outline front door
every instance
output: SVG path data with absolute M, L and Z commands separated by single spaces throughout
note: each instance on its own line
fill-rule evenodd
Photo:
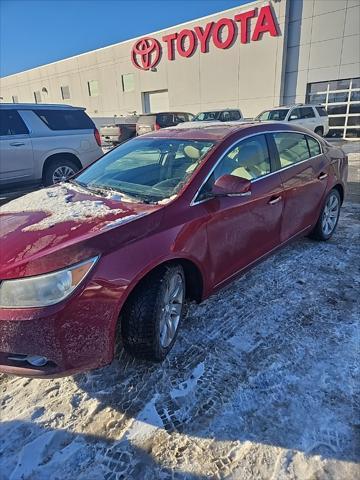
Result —
M 262 256 L 276 247 L 280 241 L 280 233 L 283 204 L 283 198 L 280 174 L 274 171 L 269 154 L 265 135 L 256 135 L 240 142 L 230 150 L 217 166 L 207 182 L 199 193 L 199 201 L 206 198 L 214 183 L 221 175 L 230 174 L 251 180 L 251 191 L 250 195 L 236 197 L 232 196 L 211 198 L 202 203 L 202 207 L 206 209 L 207 217 L 207 230 L 209 254 L 211 265 L 211 274 L 213 287 L 219 286 L 233 275 Z

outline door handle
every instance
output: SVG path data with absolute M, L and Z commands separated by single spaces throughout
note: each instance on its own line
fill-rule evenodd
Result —
M 23 146 L 26 144 L 22 142 L 13 142 L 9 144 L 12 146 L 16 146 L 14 147 Z
M 277 197 L 272 197 L 272 199 L 267 203 L 270 205 L 274 205 L 281 201 L 282 200 L 282 196 L 275 196 Z
M 324 172 L 322 172 L 318 177 L 319 180 L 322 180 L 328 177 L 328 174 Z

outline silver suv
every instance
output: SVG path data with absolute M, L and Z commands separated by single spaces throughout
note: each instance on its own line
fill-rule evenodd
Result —
M 92 120 L 88 117 L 83 108 L 74 107 L 66 105 L 10 104 L 2 103 L 0 107 L 0 186 L 2 190 L 29 184 L 42 183 L 47 186 L 64 180 L 96 160 L 103 155 L 100 136 Z
M 257 116 L 254 120 L 267 121 L 274 121 L 291 122 L 302 126 L 311 130 L 317 134 L 323 136 L 327 135 L 329 128 L 329 122 L 327 113 L 324 107 L 320 105 L 300 104 L 295 104 L 297 105 L 277 107 L 264 111 Z

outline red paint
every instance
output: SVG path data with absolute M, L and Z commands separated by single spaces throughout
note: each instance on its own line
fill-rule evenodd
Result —
M 229 47 L 232 43 L 234 39 L 235 35 L 235 27 L 234 22 L 230 19 L 222 18 L 215 24 L 212 35 L 214 44 L 217 48 L 221 49 L 225 49 Z M 223 41 L 221 38 L 222 32 L 227 30 L 227 35 Z
M 249 39 L 249 35 L 248 34 L 251 17 L 252 18 L 256 16 L 256 11 L 254 8 L 253 10 L 247 11 L 237 15 L 234 16 L 235 21 L 240 23 L 240 39 L 241 43 L 245 44 L 248 43 Z
M 205 28 L 199 26 L 195 26 L 194 29 L 200 44 L 200 49 L 201 53 L 206 53 L 208 50 L 208 42 L 210 38 L 212 29 L 214 24 L 214 22 L 210 22 L 206 24 Z
M 168 60 L 174 60 L 175 56 L 175 50 L 174 43 L 177 37 L 177 33 L 173 33 L 162 37 L 162 40 L 166 43 L 167 47 L 167 56 Z
M 43 218 L 43 212 L 1 214 L 2 234 L 0 240 L 1 261 L 0 268 L 0 280 L 25 277 L 57 270 L 97 255 L 101 256 L 96 265 L 80 287 L 66 300 L 56 305 L 42 308 L 0 309 L 0 371 L 31 376 L 51 376 L 67 374 L 105 365 L 113 359 L 116 325 L 124 302 L 141 279 L 158 265 L 169 260 L 187 259 L 198 269 L 203 281 L 202 299 L 207 297 L 266 255 L 298 235 L 307 233 L 314 225 L 327 192 L 335 185 L 345 186 L 347 165 L 344 154 L 319 138 L 324 154 L 251 183 L 251 196 L 215 197 L 191 206 L 191 202 L 215 164 L 228 148 L 249 135 L 284 129 L 283 125 L 245 123 L 241 125 L 171 130 L 162 129 L 147 136 L 192 139 L 207 139 L 217 143 L 179 193 L 178 198 L 166 205 L 124 204 L 99 197 L 112 209 L 121 207 L 125 211 L 120 214 L 110 213 L 106 219 L 74 220 L 58 224 L 46 230 L 21 231 L 27 226 Z M 53 366 L 42 369 L 19 368 L 8 356 L 15 353 L 45 355 L 53 362 Z M 101 230 L 104 222 L 137 213 L 146 214 L 130 223 L 121 225 L 111 230 Z M 76 193 L 70 201 L 95 199 L 84 193 Z M 285 129 L 308 133 L 304 128 L 288 125 Z M 329 173 L 326 182 L 319 181 L 318 177 L 321 172 Z M 272 205 L 268 202 L 279 195 L 282 200 Z M 224 188 L 230 188 L 227 181 L 219 184 Z M 234 189 L 242 188 L 237 180 Z M 143 138 L 139 137 L 135 141 L 141 142 Z
M 192 30 L 186 29 L 182 30 L 181 30 L 177 37 L 176 42 L 176 47 L 178 52 L 180 56 L 185 57 L 189 57 L 193 54 L 196 45 L 195 34 Z M 187 48 L 185 48 L 185 42 L 187 42 L 188 40 L 189 44 Z
M 276 36 L 280 35 L 276 25 L 276 20 L 271 6 L 267 5 L 259 9 L 258 15 L 255 27 L 252 35 L 249 35 L 251 23 L 251 19 L 256 17 L 257 13 L 257 9 L 246 11 L 236 15 L 232 18 L 222 18 L 216 22 L 212 21 L 203 26 L 195 26 L 193 30 L 189 29 L 184 29 L 179 32 L 175 32 L 162 37 L 163 46 L 167 53 L 167 59 L 170 61 L 176 60 L 176 53 L 181 57 L 189 57 L 195 53 L 197 49 L 197 43 L 199 43 L 201 53 L 207 53 L 209 49 L 209 45 L 211 41 L 214 47 L 220 49 L 228 49 L 234 42 L 238 33 L 241 44 L 248 43 L 250 40 L 255 41 L 262 39 L 263 34 L 268 33 L 272 36 Z M 133 47 L 131 55 L 133 65 L 137 68 L 144 70 L 148 70 L 156 66 L 160 59 L 162 46 L 158 40 L 147 37 L 137 41 Z M 220 38 L 222 33 L 224 34 L 224 39 Z M 239 23 L 238 29 L 235 22 Z M 184 46 L 189 43 L 187 47 Z
M 252 41 L 257 41 L 262 33 L 269 32 L 271 36 L 277 36 L 278 34 L 276 26 L 271 7 L 269 5 L 261 8 L 259 14 L 255 27 L 252 37 Z
M 147 37 L 139 40 L 136 42 L 132 49 L 131 55 L 131 59 L 134 66 L 140 69 L 148 70 L 156 66 L 160 59 L 161 52 L 161 48 L 160 44 L 156 39 Z

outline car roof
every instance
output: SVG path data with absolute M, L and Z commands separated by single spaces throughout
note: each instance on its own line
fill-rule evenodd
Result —
M 72 110 L 85 110 L 85 107 L 77 107 L 65 104 L 46 104 L 26 103 L 0 103 L 0 109 L 10 109 L 33 110 L 39 110 L 43 109 L 50 110 L 52 109 L 57 110 L 62 109 L 67 110 L 71 109 Z
M 303 128 L 299 125 L 293 125 L 286 122 L 271 121 L 263 122 L 258 121 L 244 122 L 237 122 L 187 122 L 187 125 L 183 124 L 176 126 L 162 129 L 137 137 L 137 139 L 146 138 L 164 138 L 190 140 L 198 141 L 202 140 L 207 141 L 219 142 L 240 132 L 242 133 L 244 137 L 248 134 L 265 133 L 276 131 L 291 131 L 309 134 L 308 130 Z

